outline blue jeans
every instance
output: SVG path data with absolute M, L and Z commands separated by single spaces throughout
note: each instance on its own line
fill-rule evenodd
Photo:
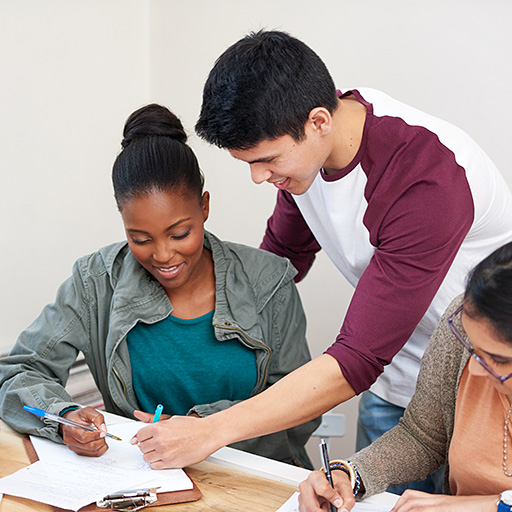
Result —
M 399 419 L 403 416 L 405 409 L 386 401 L 369 391 L 366 391 L 361 394 L 359 405 L 359 413 L 357 429 L 356 450 L 358 451 L 366 447 L 383 434 L 398 424 Z M 390 487 L 386 490 L 390 492 L 401 495 L 406 489 L 413 489 L 431 493 L 439 494 L 443 494 L 444 478 L 444 465 L 435 472 L 427 476 L 427 478 L 421 482 L 417 481 Z

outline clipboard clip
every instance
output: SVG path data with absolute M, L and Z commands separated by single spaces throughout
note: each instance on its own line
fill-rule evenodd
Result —
M 101 508 L 108 508 L 119 511 L 137 511 L 157 501 L 157 494 L 156 492 L 159 487 L 149 488 L 121 491 L 106 496 L 96 502 L 97 506 Z

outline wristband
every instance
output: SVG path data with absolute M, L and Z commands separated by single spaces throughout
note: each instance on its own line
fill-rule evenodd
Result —
M 354 487 L 353 488 L 353 493 L 354 497 L 358 495 L 361 489 L 361 480 L 357 467 L 354 462 L 348 461 L 349 464 L 353 467 L 356 477 L 356 482 Z
M 80 409 L 80 407 L 78 406 L 70 406 L 63 409 L 63 410 L 59 412 L 58 416 L 62 417 L 68 412 Z

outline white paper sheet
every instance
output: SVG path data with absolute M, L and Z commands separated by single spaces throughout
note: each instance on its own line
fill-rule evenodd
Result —
M 0 492 L 30 499 L 66 509 L 76 510 L 106 495 L 117 491 L 145 487 L 160 486 L 159 492 L 192 489 L 193 484 L 181 469 L 153 471 L 144 460 L 138 447 L 130 444 L 130 440 L 137 431 L 147 424 L 132 421 L 108 426 L 109 432 L 123 439 L 119 441 L 107 439 L 110 448 L 102 457 L 94 458 L 79 456 L 67 447 L 39 437 L 31 436 L 31 440 L 39 458 L 38 462 L 0 480 Z
M 392 507 L 383 506 L 371 503 L 366 503 L 362 502 L 360 503 L 356 503 L 355 507 L 351 510 L 354 512 L 389 512 Z M 298 503 L 299 492 L 295 492 L 276 512 L 299 512 L 299 501 Z
M 180 469 L 152 470 L 149 464 L 144 461 L 142 454 L 137 446 L 130 444 L 130 440 L 140 428 L 148 425 L 141 422 L 132 421 L 108 426 L 108 431 L 122 439 L 122 441 L 118 441 L 107 438 L 109 449 L 105 454 L 98 458 L 92 458 L 80 456 L 70 450 L 64 445 L 59 445 L 43 438 L 31 436 L 31 440 L 40 460 L 47 461 L 53 461 L 56 457 L 60 461 L 66 461 L 88 467 L 111 474 L 113 468 L 120 468 L 134 472 L 139 475 L 140 482 L 151 482 L 151 486 L 160 486 L 159 492 L 165 492 L 192 489 L 193 484 L 184 472 Z M 112 489 L 110 492 L 118 491 L 126 487 Z
M 132 474 L 128 471 L 110 471 L 107 477 L 103 471 L 98 471 L 92 467 L 83 467 L 67 461 L 50 462 L 46 461 L 39 461 L 10 475 L 0 479 L 0 490 L 6 494 L 26 498 L 58 507 L 75 511 L 116 489 L 138 485 L 140 481 L 140 476 Z

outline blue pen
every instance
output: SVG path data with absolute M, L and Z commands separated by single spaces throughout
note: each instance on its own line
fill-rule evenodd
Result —
M 28 406 L 23 406 L 23 409 L 37 416 L 57 422 L 66 425 L 79 428 L 87 431 L 94 432 L 98 431 L 98 429 L 80 424 L 63 417 L 61 417 L 43 410 L 34 407 Z M 106 436 L 112 439 L 122 441 L 122 439 L 116 436 L 106 432 Z
M 158 404 L 155 411 L 154 416 L 153 423 L 158 422 L 161 416 L 163 409 L 163 405 L 159 404 Z

